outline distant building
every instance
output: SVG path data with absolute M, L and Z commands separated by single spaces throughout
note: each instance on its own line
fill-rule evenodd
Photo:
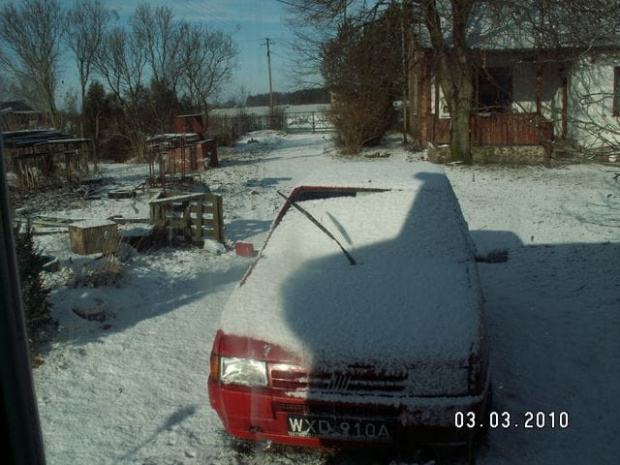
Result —
M 38 129 L 50 128 L 50 118 L 48 112 L 35 111 L 23 101 L 8 101 L 6 102 L 0 102 L 0 110 L 12 110 L 3 113 L 0 119 L 2 130 L 6 132 L 10 131 L 14 131 Z

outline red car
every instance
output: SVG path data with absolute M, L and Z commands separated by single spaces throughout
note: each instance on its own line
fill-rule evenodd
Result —
M 481 415 L 488 404 L 490 388 L 489 358 L 483 310 L 483 300 L 474 253 L 465 221 L 447 177 L 439 167 L 423 163 L 347 163 L 333 167 L 293 190 L 275 220 L 264 247 L 225 307 L 212 351 L 208 386 L 210 401 L 227 431 L 239 438 L 307 446 L 359 443 L 469 444 L 475 430 L 463 428 L 456 416 L 470 412 Z

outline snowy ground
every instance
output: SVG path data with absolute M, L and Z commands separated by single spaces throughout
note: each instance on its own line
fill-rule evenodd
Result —
M 620 182 L 613 181 L 620 168 L 600 165 L 581 165 L 547 169 L 540 167 L 450 167 L 446 168 L 481 254 L 503 247 L 510 253 L 507 263 L 480 264 L 491 336 L 495 411 L 510 413 L 512 427 L 491 429 L 479 450 L 478 464 L 616 464 L 620 453 L 620 258 Z M 219 255 L 196 249 L 163 249 L 153 253 L 134 255 L 125 265 L 125 278 L 113 287 L 58 287 L 52 292 L 53 314 L 61 324 L 58 338 L 42 356 L 44 363 L 34 372 L 49 464 L 346 464 L 363 463 L 403 465 L 452 462 L 392 454 L 282 449 L 254 452 L 234 447 L 208 403 L 206 387 L 209 353 L 222 307 L 251 260 L 230 252 Z M 221 155 L 221 167 L 202 174 L 213 191 L 223 195 L 228 241 L 248 240 L 259 248 L 280 202 L 277 190 L 286 192 L 316 166 L 343 161 L 323 134 L 285 136 L 264 132 L 250 135 L 259 143 L 240 143 L 237 148 Z M 147 192 L 132 200 L 89 200 L 71 209 L 60 209 L 53 215 L 74 218 L 105 218 L 118 213 L 128 217 L 147 217 Z M 105 175 L 116 179 L 117 184 L 134 184 L 147 173 L 144 166 L 107 165 Z M 39 236 L 43 249 L 67 259 L 68 234 Z M 369 164 L 418 159 L 419 155 L 404 152 L 394 143 L 378 150 L 392 155 L 386 158 L 365 158 Z M 104 310 L 106 322 L 85 321 L 71 310 L 97 308 Z M 545 427 L 523 429 L 527 412 L 545 412 Z M 568 412 L 570 424 L 565 430 L 557 425 L 559 412 Z M 49 277 L 52 282 L 61 283 L 62 275 Z M 551 428 L 551 414 L 556 414 L 556 428 Z

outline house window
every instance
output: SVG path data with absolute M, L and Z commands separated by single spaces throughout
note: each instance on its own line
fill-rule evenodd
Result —
M 478 80 L 478 107 L 479 111 L 486 112 L 492 111 L 497 112 L 509 112 L 512 101 L 512 92 L 513 82 L 512 69 L 509 67 L 493 67 L 491 68 L 481 68 Z
M 613 94 L 613 116 L 620 116 L 620 66 L 616 66 L 618 67 L 614 67 L 614 73 Z

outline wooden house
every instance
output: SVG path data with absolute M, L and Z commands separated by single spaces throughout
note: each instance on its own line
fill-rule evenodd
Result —
M 474 156 L 484 157 L 490 153 L 498 156 L 507 155 L 512 161 L 518 156 L 530 161 L 544 157 L 561 142 L 569 142 L 582 148 L 600 150 L 620 146 L 620 134 L 618 119 L 620 112 L 620 47 L 601 44 L 585 49 L 567 40 L 563 43 L 547 44 L 521 24 L 513 23 L 497 26 L 497 22 L 488 21 L 486 28 L 484 18 L 476 17 L 468 35 L 468 44 L 475 67 L 473 110 L 470 117 L 472 151 Z M 409 130 L 414 139 L 421 143 L 429 142 L 435 145 L 449 143 L 451 119 L 437 76 L 437 69 L 429 39 L 425 35 L 423 28 L 417 28 L 413 36 L 408 87 L 409 91 Z
M 28 130 L 47 128 L 51 127 L 51 122 L 48 112 L 36 111 L 22 101 L 8 101 L 0 103 L 0 110 L 7 110 L 0 119 L 2 130 L 6 132 Z

